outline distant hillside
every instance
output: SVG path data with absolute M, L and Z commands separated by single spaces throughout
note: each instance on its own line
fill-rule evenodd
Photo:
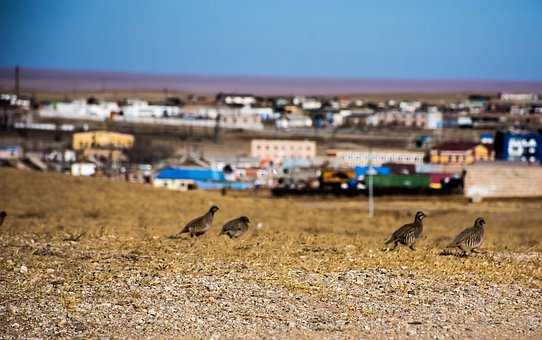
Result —
M 259 95 L 283 95 L 294 94 L 319 95 L 397 93 L 446 93 L 469 92 L 494 93 L 501 92 L 535 92 L 542 93 L 542 82 L 522 81 L 468 80 L 421 80 L 370 78 L 318 78 L 251 76 L 208 76 L 186 75 L 159 75 L 111 72 L 77 71 L 34 69 L 23 68 L 21 72 L 21 89 L 25 91 L 124 91 L 161 91 L 165 89 L 190 93 L 203 93 L 208 94 L 221 92 L 248 93 Z M 14 68 L 0 68 L 0 88 L 5 91 L 14 89 Z

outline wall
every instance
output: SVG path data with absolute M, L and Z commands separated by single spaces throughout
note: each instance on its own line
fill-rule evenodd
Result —
M 511 164 L 496 163 L 494 164 L 487 164 L 473 165 L 466 168 L 467 171 L 464 186 L 464 196 L 471 198 L 493 198 L 516 197 L 533 197 L 542 196 L 542 167 Z

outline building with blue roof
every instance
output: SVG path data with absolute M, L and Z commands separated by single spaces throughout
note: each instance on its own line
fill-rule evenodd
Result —
M 214 190 L 226 189 L 243 190 L 248 189 L 252 186 L 248 183 L 232 181 L 227 181 L 223 171 L 209 168 L 181 166 L 170 166 L 159 169 L 155 175 L 153 183 L 155 187 L 162 187 L 174 190 L 179 190 L 183 191 L 195 189 Z

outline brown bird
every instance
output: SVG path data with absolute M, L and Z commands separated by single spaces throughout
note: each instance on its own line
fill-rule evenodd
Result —
M 248 224 L 251 222 L 247 216 L 241 216 L 241 217 L 231 220 L 224 224 L 221 231 L 219 235 L 227 235 L 231 238 L 237 238 L 244 234 L 248 229 Z
M 213 205 L 206 214 L 196 218 L 187 223 L 183 229 L 179 234 L 190 233 L 191 237 L 197 236 L 198 237 L 202 235 L 211 228 L 213 220 L 214 215 L 219 209 L 217 206 Z
M 5 211 L 1 211 L 0 214 L 0 226 L 2 225 L 4 221 L 7 216 L 7 213 Z
M 445 248 L 453 248 L 458 247 L 462 252 L 463 250 L 463 255 L 468 256 L 471 252 L 478 253 L 477 248 L 479 248 L 483 241 L 484 237 L 484 226 L 486 223 L 483 217 L 478 217 L 474 222 L 473 226 L 464 230 L 454 238 L 454 240 Z
M 423 231 L 423 224 L 422 219 L 427 216 L 421 211 L 418 211 L 415 216 L 414 222 L 404 225 L 393 233 L 388 241 L 385 242 L 385 244 L 394 243 L 394 247 L 389 250 L 393 250 L 400 244 L 407 246 L 412 250 L 415 250 L 415 244 L 417 240 L 421 238 L 421 235 Z

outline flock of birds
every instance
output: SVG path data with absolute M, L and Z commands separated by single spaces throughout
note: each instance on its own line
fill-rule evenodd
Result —
M 464 230 L 456 236 L 452 242 L 445 248 L 459 248 L 464 256 L 468 256 L 472 252 L 477 253 L 484 239 L 484 226 L 486 222 L 483 217 L 477 217 L 473 226 Z M 394 243 L 392 247 L 386 250 L 393 250 L 400 244 L 415 250 L 415 244 L 421 238 L 423 231 L 423 220 L 426 216 L 422 211 L 418 211 L 415 216 L 413 223 L 408 223 L 397 229 L 385 243 L 386 245 Z M 187 223 L 181 231 L 177 235 L 189 233 L 191 237 L 198 237 L 204 235 L 212 226 L 214 215 L 220 209 L 214 204 L 207 213 L 194 219 Z M 247 216 L 242 216 L 227 222 L 223 225 L 219 235 L 226 235 L 232 238 L 238 238 L 248 231 L 250 221 Z M 0 226 L 2 225 L 7 215 L 6 211 L 0 211 Z
M 477 217 L 472 227 L 467 228 L 457 235 L 453 240 L 446 248 L 459 248 L 464 256 L 468 256 L 472 252 L 476 254 L 484 239 L 484 226 L 486 222 L 483 217 Z M 385 243 L 386 245 L 393 243 L 393 247 L 385 250 L 393 250 L 400 244 L 408 247 L 416 251 L 415 244 L 422 237 L 423 229 L 423 220 L 426 216 L 422 211 L 418 211 L 415 216 L 413 223 L 408 223 L 397 229 Z M 215 213 L 220 209 L 214 204 L 207 213 L 194 219 L 187 223 L 183 229 L 177 234 L 189 233 L 191 237 L 198 237 L 206 233 L 212 226 L 213 220 Z M 219 235 L 227 235 L 231 238 L 237 238 L 241 236 L 248 230 L 249 224 L 249 218 L 245 216 L 240 217 L 229 221 L 223 225 Z

